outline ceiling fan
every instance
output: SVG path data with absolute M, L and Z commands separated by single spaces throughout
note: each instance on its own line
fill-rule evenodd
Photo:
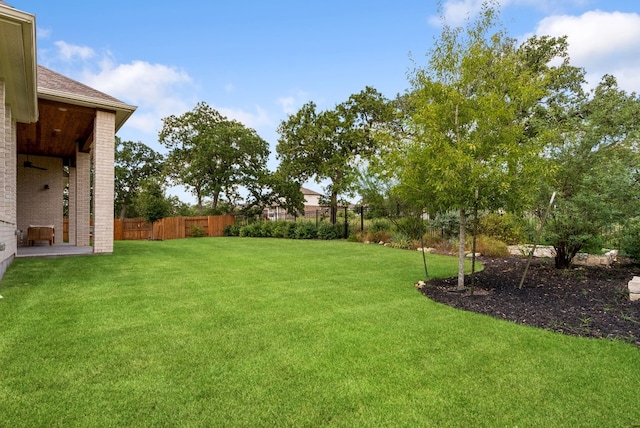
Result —
M 47 168 L 41 167 L 34 165 L 33 164 L 31 161 L 27 160 L 25 160 L 23 164 L 24 168 L 30 168 L 42 170 L 47 170 Z
M 29 154 L 27 151 L 26 159 L 23 163 L 23 167 L 26 168 L 30 168 L 42 170 L 47 170 L 47 168 L 45 168 L 34 165 L 33 164 L 29 159 Z

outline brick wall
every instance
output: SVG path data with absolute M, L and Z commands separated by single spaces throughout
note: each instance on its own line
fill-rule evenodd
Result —
M 17 228 L 22 232 L 19 238 L 19 244 L 26 244 L 25 235 L 29 225 L 54 225 L 56 233 L 55 243 L 62 243 L 63 213 L 63 198 L 64 184 L 62 159 L 36 156 L 28 156 L 33 165 L 47 169 L 43 170 L 32 168 L 26 168 L 22 165 L 27 158 L 27 155 L 18 155 L 17 180 Z
M 1 279 L 8 266 L 12 261 L 17 251 L 17 242 L 15 233 L 16 227 L 16 195 L 15 191 L 16 173 L 16 148 L 15 144 L 16 138 L 16 126 L 12 119 L 10 108 L 5 103 L 5 82 L 0 79 L 0 242 L 4 244 L 5 249 L 0 252 L 0 277 Z

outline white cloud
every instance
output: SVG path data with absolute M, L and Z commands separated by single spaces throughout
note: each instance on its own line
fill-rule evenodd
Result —
M 45 28 L 37 27 L 36 34 L 37 39 L 47 39 L 51 36 L 52 32 L 51 29 Z
M 39 54 L 44 56 L 44 65 L 96 89 L 106 93 L 126 103 L 137 106 L 136 112 L 128 119 L 123 129 L 134 133 L 147 144 L 151 144 L 156 140 L 158 131 L 162 128 L 162 118 L 172 115 L 179 115 L 193 108 L 198 101 L 196 95 L 197 89 L 192 79 L 187 72 L 178 68 L 162 64 L 152 64 L 146 61 L 136 60 L 126 64 L 118 64 L 110 51 L 98 51 L 86 46 L 79 46 L 58 40 L 55 44 L 55 51 L 40 50 Z
M 301 106 L 305 103 L 309 101 L 309 93 L 302 90 L 296 90 L 294 94 L 292 95 L 283 96 L 277 99 L 276 102 L 280 107 L 282 112 L 286 115 L 290 115 L 296 113 Z
M 172 67 L 160 64 L 153 64 L 143 61 L 134 61 L 128 64 L 115 64 L 111 61 L 105 60 L 100 63 L 100 70 L 96 73 L 86 70 L 83 74 L 83 80 L 91 86 L 114 96 L 125 98 L 136 104 L 150 104 L 157 105 L 158 101 L 164 105 L 166 96 L 174 91 L 174 86 L 191 83 L 191 79 L 187 73 Z
M 176 67 L 137 60 L 124 64 L 119 64 L 110 52 L 97 53 L 93 49 L 76 46 L 63 42 L 57 42 L 53 68 L 68 76 L 130 104 L 137 106 L 137 110 L 128 120 L 121 131 L 128 135 L 136 135 L 133 139 L 140 140 L 146 144 L 155 145 L 157 136 L 162 126 L 162 119 L 171 115 L 180 115 L 194 108 L 197 102 L 202 100 L 198 98 L 198 88 L 191 77 L 187 72 Z M 257 104 L 253 109 L 221 106 L 211 106 L 227 117 L 237 120 L 246 126 L 255 129 L 262 134 L 273 134 L 277 121 L 273 112 L 269 111 Z M 227 84 L 224 89 L 231 92 L 235 90 L 233 84 Z
M 640 43 L 640 13 L 607 12 L 598 10 L 587 11 L 581 15 L 571 15 L 563 13 L 574 7 L 584 8 L 590 4 L 589 0 L 568 0 L 561 2 L 554 0 L 497 0 L 498 7 L 531 7 L 552 15 L 545 18 L 537 25 L 535 35 L 568 36 L 570 58 L 571 57 L 572 64 L 586 69 L 589 87 L 594 87 L 604 74 L 612 74 L 616 77 L 621 88 L 627 91 L 640 92 Z M 442 11 L 448 25 L 456 26 L 463 25 L 469 17 L 473 18 L 482 7 L 483 0 L 447 0 L 442 5 Z M 441 24 L 439 17 L 432 16 L 429 21 L 436 26 Z M 523 37 L 528 38 L 530 34 Z
M 236 108 L 222 107 L 218 106 L 214 107 L 219 113 L 229 119 L 233 119 L 252 129 L 257 129 L 263 127 L 273 127 L 274 122 L 269 113 L 263 108 L 257 105 L 256 104 L 254 113 L 243 109 Z
M 95 51 L 90 47 L 74 45 L 67 43 L 63 41 L 57 41 L 53 44 L 58 48 L 58 53 L 61 58 L 66 61 L 72 61 L 77 59 L 82 60 L 86 60 L 91 58 L 95 56 Z
M 442 3 L 442 12 L 447 24 L 454 27 L 464 25 L 466 20 L 475 17 L 482 7 L 486 0 L 447 0 Z M 495 0 L 497 7 L 502 8 L 509 6 L 520 6 L 531 7 L 548 13 L 561 11 L 571 7 L 583 7 L 589 4 L 589 0 L 564 0 L 560 2 L 557 0 Z M 441 26 L 441 16 L 429 16 L 429 22 L 435 26 Z
M 229 83 L 224 86 L 225 93 L 231 93 L 235 91 L 235 86 L 231 83 Z
M 465 21 L 476 14 L 480 10 L 484 0 L 450 0 L 442 3 L 442 13 L 447 24 L 454 27 L 463 25 Z M 440 16 L 431 16 L 428 21 L 434 25 L 438 26 L 442 23 Z
M 278 103 L 281 107 L 283 112 L 287 114 L 292 114 L 296 112 L 295 106 L 296 102 L 294 97 L 290 96 L 288 97 L 282 97 L 277 100 Z
M 561 15 L 547 17 L 540 22 L 535 32 L 537 35 L 567 36 L 569 45 L 569 53 L 573 65 L 584 67 L 587 72 L 590 86 L 595 85 L 604 74 L 611 74 L 617 77 L 620 87 L 628 91 L 640 91 L 640 46 L 637 42 L 640 38 L 640 15 L 635 13 L 607 12 L 597 10 L 587 12 L 579 16 Z
M 170 66 L 145 62 L 136 60 L 128 64 L 115 64 L 108 56 L 99 61 L 98 71 L 93 71 L 90 67 L 85 68 L 81 75 L 83 83 L 133 105 L 139 106 L 135 114 L 128 120 L 127 125 L 146 133 L 157 133 L 161 127 L 161 119 L 173 114 L 181 114 L 194 106 L 196 102 L 189 94 L 193 91 L 183 89 L 192 84 L 192 79 L 186 72 Z

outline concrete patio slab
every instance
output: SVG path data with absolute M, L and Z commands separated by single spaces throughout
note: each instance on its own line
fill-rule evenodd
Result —
M 93 247 L 89 246 L 77 246 L 70 244 L 55 244 L 50 246 L 46 243 L 36 243 L 32 246 L 22 246 L 17 248 L 17 258 L 36 257 L 60 257 L 78 255 L 84 255 L 93 254 Z

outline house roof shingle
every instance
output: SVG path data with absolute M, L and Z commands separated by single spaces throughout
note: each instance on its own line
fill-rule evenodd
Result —
M 37 86 L 38 98 L 52 100 L 76 105 L 115 111 L 116 115 L 116 131 L 120 128 L 136 109 L 136 107 L 125 103 L 116 98 L 60 74 L 38 64 L 37 69 Z
M 37 71 L 37 80 L 38 91 L 45 90 L 51 90 L 58 91 L 74 95 L 78 95 L 89 98 L 114 103 L 121 103 L 123 102 L 109 95 L 94 89 L 88 86 L 60 74 L 38 64 Z

